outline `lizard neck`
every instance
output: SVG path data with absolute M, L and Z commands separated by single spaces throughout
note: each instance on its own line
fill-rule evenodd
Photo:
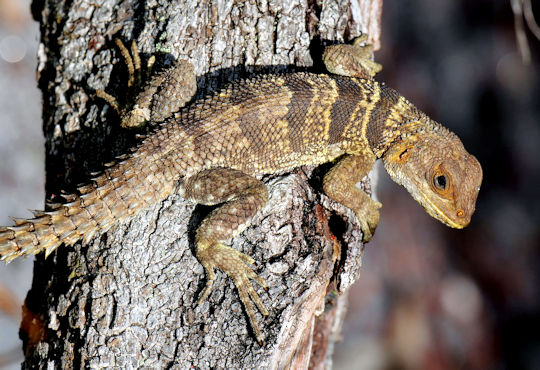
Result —
M 371 149 L 377 158 L 381 158 L 394 142 L 398 141 L 405 136 L 413 135 L 427 126 L 432 125 L 432 121 L 406 99 L 394 90 L 384 85 L 380 85 L 380 99 L 377 104 L 371 115 L 371 119 L 366 131 L 366 135 Z

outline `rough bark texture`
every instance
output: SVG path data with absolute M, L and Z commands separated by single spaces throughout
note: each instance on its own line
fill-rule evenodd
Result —
M 343 293 L 358 276 L 362 246 L 360 228 L 351 212 L 321 194 L 321 176 L 326 168 L 302 168 L 290 173 L 265 177 L 271 201 L 255 218 L 252 226 L 232 242 L 234 247 L 250 255 L 259 263 L 256 271 L 269 282 L 269 291 L 258 290 L 271 315 L 259 318 L 265 341 L 262 347 L 256 343 L 232 281 L 220 272 L 208 300 L 199 306 L 195 303 L 205 283 L 204 270 L 193 255 L 193 230 L 209 210 L 174 195 L 85 245 L 62 247 L 47 259 L 37 256 L 33 285 L 27 297 L 21 330 L 26 358 L 24 367 L 56 367 L 67 368 L 117 366 L 121 367 L 236 368 L 322 368 L 331 366 L 331 348 L 338 334 L 346 303 Z M 188 59 L 195 65 L 200 95 L 229 81 L 256 71 L 280 71 L 320 64 L 320 52 L 325 41 L 346 41 L 366 31 L 378 47 L 381 0 L 305 2 L 285 0 L 236 2 L 232 1 L 100 0 L 34 0 L 32 11 L 41 28 L 38 75 L 44 103 L 43 117 L 47 146 L 47 188 L 50 199 L 62 189 L 69 190 L 116 156 L 127 152 L 136 141 L 135 132 L 120 129 L 116 112 L 94 96 L 95 89 L 103 89 L 125 99 L 127 72 L 112 39 L 137 40 L 144 64 L 150 55 L 158 57 L 154 70 L 166 66 L 174 58 Z

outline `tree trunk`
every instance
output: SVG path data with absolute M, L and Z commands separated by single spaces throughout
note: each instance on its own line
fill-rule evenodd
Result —
M 329 368 L 331 348 L 338 335 L 346 301 L 344 292 L 358 277 L 362 247 L 360 229 L 352 212 L 328 199 L 321 191 L 321 177 L 327 168 L 304 167 L 288 173 L 264 177 L 271 201 L 255 218 L 251 227 L 233 240 L 233 247 L 253 257 L 258 263 L 256 272 L 268 281 L 269 291 L 258 289 L 270 316 L 257 315 L 265 341 L 260 347 L 254 337 L 232 281 L 219 271 L 210 297 L 199 306 L 195 303 L 206 282 L 204 272 L 194 255 L 193 238 L 195 227 L 209 210 L 174 195 L 84 245 L 60 248 L 46 259 L 41 255 L 36 258 L 33 284 L 25 303 L 21 333 L 24 343 L 25 367 L 79 368 L 84 367 L 273 368 Z M 95 97 L 95 89 L 103 89 L 119 98 L 120 104 L 137 92 L 127 90 L 127 69 L 112 39 L 136 40 L 145 65 L 151 55 L 157 56 L 153 71 L 167 66 L 173 58 L 187 59 L 195 66 L 200 96 L 228 81 L 256 72 L 291 71 L 297 67 L 320 66 L 321 47 L 328 41 L 346 42 L 359 35 L 361 30 L 370 34 L 371 42 L 378 46 L 381 0 L 302 1 L 286 0 L 267 1 L 123 0 L 34 0 L 32 11 L 41 26 L 38 72 L 39 84 L 43 92 L 43 113 L 47 160 L 47 193 L 52 201 L 62 188 L 68 192 L 107 162 L 126 152 L 138 141 L 135 132 L 119 128 L 119 117 L 105 102 Z

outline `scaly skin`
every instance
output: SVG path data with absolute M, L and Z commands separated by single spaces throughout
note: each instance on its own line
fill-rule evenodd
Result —
M 251 270 L 252 259 L 226 245 L 226 241 L 242 232 L 257 212 L 266 204 L 268 197 L 265 185 L 253 176 L 284 171 L 300 166 L 318 164 L 340 159 L 325 177 L 323 187 L 328 196 L 353 210 L 361 224 L 365 242 L 370 239 L 378 222 L 380 205 L 355 186 L 371 169 L 377 158 L 381 158 L 390 176 L 405 187 L 430 215 L 451 227 L 462 228 L 470 222 L 482 178 L 482 170 L 477 160 L 465 150 L 456 136 L 418 110 L 396 92 L 370 78 L 381 69 L 379 65 L 367 59 L 370 49 L 360 46 L 361 39 L 352 45 L 339 45 L 326 48 L 324 59 L 328 69 L 340 75 L 301 73 L 261 76 L 238 82 L 173 114 L 178 107 L 167 103 L 173 99 L 188 101 L 194 90 L 194 77 L 189 75 L 189 66 L 178 64 L 169 71 L 154 78 L 136 100 L 132 110 L 119 110 L 114 98 L 103 92 L 97 92 L 121 113 L 123 126 L 137 126 L 149 119 L 164 121 L 156 132 L 145 139 L 135 152 L 100 175 L 48 212 L 37 212 L 34 219 L 16 221 L 16 225 L 0 229 L 0 255 L 2 260 L 9 261 L 20 256 L 44 251 L 48 255 L 61 244 L 71 245 L 80 240 L 87 242 L 97 233 L 103 233 L 116 223 L 165 198 L 178 188 L 185 198 L 204 204 L 223 204 L 208 215 L 196 230 L 196 253 L 207 274 L 208 282 L 199 302 L 209 294 L 214 278 L 214 269 L 219 268 L 234 280 L 258 341 L 263 339 L 256 321 L 254 303 L 263 314 L 269 314 L 251 284 L 252 279 L 264 287 L 266 283 Z M 130 71 L 140 63 L 135 54 Z

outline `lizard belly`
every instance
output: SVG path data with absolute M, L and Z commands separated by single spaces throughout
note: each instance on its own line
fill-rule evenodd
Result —
M 346 153 L 341 142 L 329 143 L 314 135 L 297 139 L 297 134 L 293 132 L 290 124 L 284 119 L 283 115 L 262 117 L 262 121 L 249 122 L 221 120 L 221 126 L 211 124 L 212 129 L 196 136 L 188 146 L 194 148 L 188 152 L 193 160 L 192 164 L 199 164 L 186 169 L 186 174 L 195 173 L 202 170 L 219 167 L 236 169 L 250 175 L 260 175 L 270 173 L 283 172 L 299 166 L 326 163 Z M 302 132 L 309 131 L 310 127 L 296 128 L 296 130 Z M 196 158 L 200 153 L 204 154 L 204 158 Z

